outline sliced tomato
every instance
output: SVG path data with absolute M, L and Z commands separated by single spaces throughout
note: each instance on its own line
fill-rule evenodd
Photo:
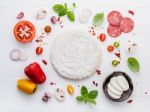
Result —
M 14 28 L 14 35 L 17 40 L 22 43 L 26 43 L 30 42 L 34 39 L 36 30 L 35 29 L 34 25 L 30 22 L 28 21 L 21 21 L 17 23 Z

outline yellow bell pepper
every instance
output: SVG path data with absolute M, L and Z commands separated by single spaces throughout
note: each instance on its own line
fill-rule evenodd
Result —
M 17 84 L 17 88 L 22 91 L 28 94 L 32 94 L 36 91 L 37 85 L 33 82 L 29 80 L 25 79 L 22 79 L 18 80 Z

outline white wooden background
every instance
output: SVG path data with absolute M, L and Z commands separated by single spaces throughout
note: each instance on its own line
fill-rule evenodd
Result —
M 0 0 L 0 112 L 149 112 L 150 110 L 150 49 L 150 13 L 150 0 L 65 0 L 67 1 L 61 0 Z M 86 25 L 80 25 L 78 20 L 74 23 L 70 23 L 64 16 L 63 21 L 65 27 L 63 30 L 57 26 L 53 26 L 53 31 L 50 36 L 45 39 L 48 43 L 48 45 L 45 45 L 44 54 L 38 58 L 35 53 L 36 44 L 35 43 L 23 45 L 17 42 L 16 41 L 13 36 L 13 27 L 17 21 L 15 17 L 22 10 L 25 14 L 25 19 L 32 21 L 36 25 L 37 33 L 40 33 L 40 29 L 49 23 L 49 19 L 54 13 L 51 8 L 55 3 L 63 3 L 66 2 L 71 5 L 72 2 L 76 2 L 77 6 L 77 9 L 75 9 L 76 18 L 78 18 L 80 11 L 85 8 L 90 8 L 94 14 L 102 10 L 107 15 L 109 11 L 114 10 L 118 10 L 124 14 L 122 15 L 128 16 L 133 18 L 135 22 L 135 28 L 133 33 L 128 34 L 124 34 L 115 40 L 120 40 L 121 44 L 121 48 L 122 56 L 123 60 L 120 66 L 116 68 L 112 68 L 110 62 L 112 59 L 112 55 L 108 54 L 105 49 L 107 45 L 114 41 L 114 39 L 110 38 L 106 42 L 101 45 L 103 58 L 101 63 L 102 75 L 98 77 L 97 75 L 84 80 L 78 81 L 72 81 L 64 79 L 58 76 L 51 66 L 49 57 L 51 43 L 52 43 L 58 33 L 66 29 L 71 28 L 79 28 L 83 30 L 87 30 L 87 28 L 90 24 L 90 22 Z M 41 100 L 44 91 L 52 91 L 53 88 L 49 86 L 49 82 L 53 81 L 65 88 L 67 84 L 71 83 L 75 86 L 76 92 L 75 96 L 79 94 L 79 89 L 77 86 L 78 84 L 82 85 L 91 86 L 92 80 L 96 80 L 99 84 L 99 95 L 97 99 L 97 106 L 87 105 L 81 104 L 76 102 L 75 98 L 67 95 L 66 101 L 61 103 L 57 101 L 53 98 L 47 103 L 43 103 Z M 119 103 L 115 103 L 108 100 L 104 95 L 102 89 L 102 84 L 106 76 L 114 70 L 121 70 L 127 72 L 131 77 L 134 83 L 134 91 L 130 99 L 134 101 L 130 104 L 125 102 Z M 42 67 L 47 75 L 47 79 L 46 83 L 40 86 L 35 94 L 31 96 L 26 95 L 22 93 L 16 89 L 16 83 L 18 79 L 25 77 L 23 71 L 24 67 L 30 63 L 36 60 L 42 65 L 41 59 L 46 59 L 48 62 L 48 66 L 43 66 Z M 134 56 L 138 58 L 140 62 L 141 66 L 141 72 L 137 74 L 130 72 L 126 64 L 126 60 L 129 55 L 124 51 L 125 45 L 126 47 L 127 40 L 133 40 L 137 42 L 139 46 L 137 53 Z M 18 48 L 27 51 L 29 55 L 28 61 L 24 62 L 14 62 L 10 61 L 9 56 L 9 51 L 14 48 Z M 42 21 L 36 21 L 33 16 L 35 11 L 42 7 L 48 9 L 48 15 L 46 19 Z M 135 17 L 128 14 L 128 9 L 135 10 Z M 108 24 L 106 20 L 103 27 L 106 29 L 102 30 L 105 32 Z M 148 91 L 147 95 L 143 94 Z M 135 33 L 135 36 L 132 34 Z

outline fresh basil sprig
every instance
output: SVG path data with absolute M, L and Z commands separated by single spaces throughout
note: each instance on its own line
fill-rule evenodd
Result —
M 81 96 L 77 96 L 76 99 L 78 101 L 85 102 L 85 104 L 88 102 L 93 104 L 96 105 L 96 103 L 95 99 L 98 95 L 98 91 L 96 90 L 92 90 L 88 92 L 88 89 L 84 86 L 82 86 L 81 89 Z
M 94 16 L 93 21 L 93 25 L 97 27 L 98 26 L 99 26 L 103 23 L 104 19 L 104 13 L 98 13 Z
M 76 9 L 76 4 L 74 3 L 72 4 L 72 8 L 68 8 L 67 3 L 63 4 L 65 5 L 59 4 L 57 4 L 53 6 L 53 9 L 58 15 L 59 16 L 61 17 L 67 15 L 68 19 L 73 22 L 75 21 L 75 16 L 73 10 L 75 7 Z
M 137 59 L 133 57 L 129 57 L 127 61 L 129 69 L 134 72 L 139 72 L 140 70 L 140 65 Z

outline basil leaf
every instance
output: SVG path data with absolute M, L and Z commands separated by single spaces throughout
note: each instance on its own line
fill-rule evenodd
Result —
M 68 9 L 67 4 L 66 2 L 64 5 L 64 6 L 66 10 Z
M 104 13 L 98 13 L 94 16 L 93 21 L 93 25 L 96 26 L 100 26 L 104 20 Z
M 59 11 L 64 11 L 65 9 L 65 7 L 64 6 L 60 4 L 57 4 L 53 6 L 53 10 L 57 13 L 61 12 Z
M 86 87 L 84 86 L 82 86 L 81 89 L 81 95 L 85 97 L 88 93 L 88 91 Z
M 63 3 L 65 4 L 60 5 L 62 4 L 57 4 L 53 6 L 53 10 L 58 14 L 58 16 L 62 17 L 60 16 L 65 16 L 67 14 L 68 19 L 73 22 L 75 21 L 75 16 L 73 12 L 73 10 L 76 6 L 76 4 L 75 3 L 71 4 L 73 5 L 73 8 L 70 8 L 68 9 L 67 3 Z
M 137 59 L 133 57 L 130 57 L 130 59 L 129 57 L 127 61 L 129 69 L 134 72 L 139 72 L 140 70 L 140 65 Z
M 84 97 L 82 96 L 77 96 L 76 99 L 78 101 L 84 101 Z
M 98 93 L 98 91 L 97 90 L 93 90 L 88 93 L 88 97 L 93 99 L 97 97 Z
M 68 19 L 73 22 L 74 20 L 75 22 L 75 17 L 73 11 L 68 11 L 67 14 Z
M 75 9 L 76 5 L 76 4 L 74 3 L 72 4 Z
M 58 12 L 58 14 L 61 18 L 61 16 L 65 16 L 67 12 L 65 11 L 67 10 L 61 10 L 63 11 Z
M 95 105 L 96 105 L 96 101 L 93 99 L 88 98 L 87 100 L 86 98 L 86 101 Z

